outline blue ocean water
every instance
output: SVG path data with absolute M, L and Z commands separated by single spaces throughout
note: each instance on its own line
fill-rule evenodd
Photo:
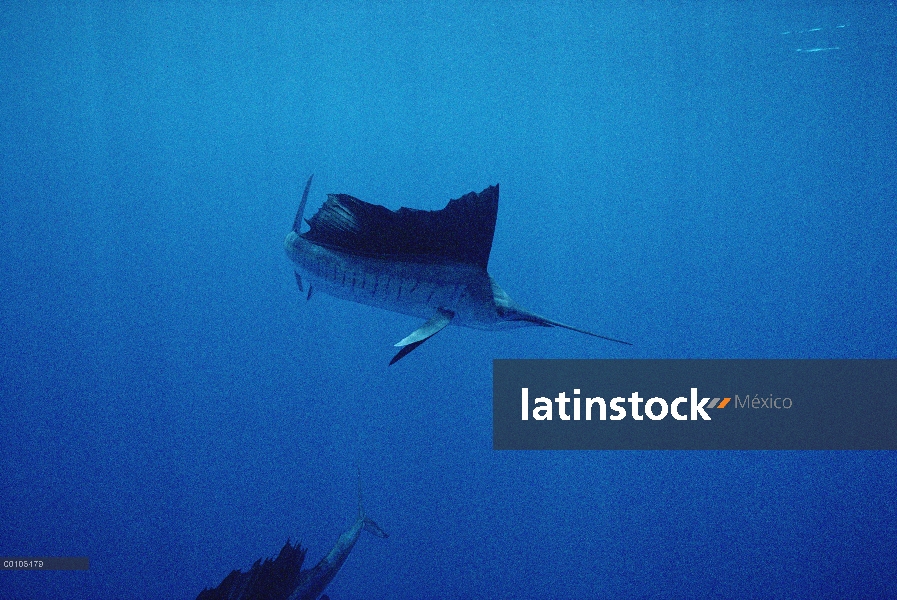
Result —
M 366 3 L 3 3 L 0 22 L 0 555 L 90 556 L 88 572 L 0 572 L 1 598 L 192 598 L 230 573 L 299 539 L 316 562 L 356 516 L 356 470 L 360 470 L 367 512 L 391 535 L 387 541 L 364 535 L 328 591 L 331 598 L 466 598 L 897 597 L 897 454 L 882 452 L 496 452 L 491 449 L 492 358 L 896 358 L 897 344 L 897 11 L 892 3 L 645 3 L 612 6 L 583 2 Z M 450 327 L 389 369 L 394 343 L 418 326 L 418 320 L 318 295 L 305 302 L 282 249 L 306 178 L 314 172 L 313 209 L 332 191 L 388 206 L 439 209 L 450 199 L 500 182 L 502 195 L 489 271 L 517 302 L 551 318 L 634 342 L 632 349 L 562 330 L 524 329 L 498 333 Z

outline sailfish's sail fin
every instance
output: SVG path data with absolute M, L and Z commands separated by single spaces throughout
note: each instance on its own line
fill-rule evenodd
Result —
M 444 209 L 432 211 L 404 208 L 393 211 L 382 206 L 369 203 L 345 194 L 331 194 L 318 212 L 309 220 L 310 230 L 302 235 L 308 241 L 355 255 L 383 257 L 421 262 L 450 262 L 472 264 L 486 269 L 492 245 L 497 214 L 499 188 L 496 184 L 478 194 L 473 192 L 449 202 Z

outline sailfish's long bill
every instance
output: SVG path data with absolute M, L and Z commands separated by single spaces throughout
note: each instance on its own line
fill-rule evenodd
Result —
M 451 201 L 441 210 L 429 211 L 405 208 L 395 211 L 343 194 L 331 194 L 318 212 L 308 221 L 309 231 L 301 232 L 306 204 L 313 177 L 309 177 L 291 231 L 285 239 L 285 251 L 294 265 L 297 285 L 309 298 L 318 290 L 335 297 L 425 319 L 425 324 L 394 345 L 401 348 L 389 364 L 395 363 L 451 323 L 479 329 L 499 329 L 528 326 L 559 327 L 621 344 L 632 345 L 627 342 L 597 334 L 537 315 L 516 304 L 487 272 L 497 216 L 499 185 L 489 187 L 478 194 L 472 192 Z

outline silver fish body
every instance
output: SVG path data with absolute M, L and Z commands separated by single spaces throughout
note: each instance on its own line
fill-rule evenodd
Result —
M 474 265 L 436 261 L 428 263 L 352 255 L 307 241 L 293 231 L 285 239 L 285 250 L 300 277 L 316 290 L 338 298 L 398 313 L 427 319 L 439 309 L 446 309 L 454 313 L 452 324 L 490 330 L 525 326 L 535 324 L 517 320 L 507 320 L 508 311 L 518 308 L 487 272 Z
M 394 211 L 342 194 L 331 194 L 322 208 L 308 221 L 310 230 L 301 232 L 305 208 L 312 180 L 310 176 L 292 227 L 284 242 L 286 254 L 294 265 L 296 280 L 301 291 L 308 285 L 308 299 L 316 289 L 337 298 L 430 320 L 395 345 L 403 348 L 389 363 L 394 363 L 451 323 L 472 328 L 492 330 L 529 326 L 559 327 L 627 345 L 624 341 L 599 335 L 537 315 L 516 304 L 487 272 L 498 207 L 498 186 L 491 186 L 479 194 L 471 193 L 451 201 L 440 211 L 426 211 L 404 208 Z

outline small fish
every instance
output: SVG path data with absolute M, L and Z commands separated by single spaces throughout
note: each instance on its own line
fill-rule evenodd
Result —
M 330 194 L 321 209 L 308 221 L 309 231 L 300 232 L 312 179 L 309 177 L 293 225 L 285 240 L 285 251 L 294 264 L 296 283 L 303 292 L 305 279 L 308 283 L 308 299 L 316 288 L 332 296 L 400 313 L 427 319 L 423 325 L 394 345 L 401 348 L 389 363 L 393 364 L 451 323 L 479 329 L 499 329 L 528 326 L 559 327 L 626 345 L 631 343 L 597 334 L 543 317 L 527 310 L 515 303 L 487 272 L 497 216 L 499 185 L 489 187 L 478 194 L 472 192 L 451 201 L 441 210 L 429 211 L 405 208 L 395 211 L 343 194 Z

